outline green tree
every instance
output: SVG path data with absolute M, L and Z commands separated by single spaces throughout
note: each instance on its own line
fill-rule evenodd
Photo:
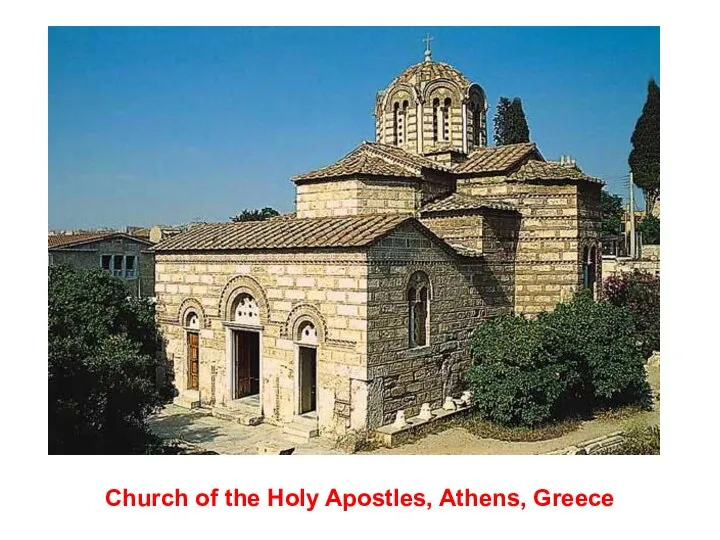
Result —
M 660 244 L 660 219 L 653 215 L 649 215 L 643 219 L 638 226 L 638 231 L 642 233 L 643 244 Z
M 503 145 L 529 142 L 530 138 L 528 125 L 522 105 L 521 99 L 516 97 L 511 100 L 506 97 L 501 97 L 499 101 L 494 119 L 494 141 L 496 145 Z
M 232 222 L 255 221 L 263 221 L 276 216 L 280 215 L 278 211 L 270 207 L 265 207 L 261 209 L 245 209 L 240 213 L 230 218 Z
M 602 231 L 603 236 L 617 236 L 621 234 L 624 215 L 623 199 L 620 196 L 608 193 L 604 188 L 601 192 Z
M 654 206 L 660 194 L 660 89 L 654 80 L 650 80 L 648 84 L 647 97 L 640 116 L 637 121 L 631 138 L 632 148 L 629 158 L 629 165 L 633 175 L 633 181 L 643 192 L 645 198 L 647 215 L 651 214 Z
M 162 397 L 155 384 L 155 354 L 158 344 L 158 335 L 154 319 L 154 305 L 146 299 L 129 298 L 121 280 L 99 270 L 88 271 L 53 265 L 49 277 L 49 353 L 48 376 L 49 414 L 49 454 L 142 453 L 152 438 L 146 425 L 147 417 L 161 405 Z

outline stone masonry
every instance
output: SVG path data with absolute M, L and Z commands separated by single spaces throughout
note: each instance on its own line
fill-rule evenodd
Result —
M 534 316 L 568 299 L 584 286 L 597 291 L 602 276 L 599 201 L 602 182 L 587 175 L 574 163 L 546 161 L 534 143 L 487 147 L 485 91 L 449 65 L 432 61 L 428 50 L 425 62 L 409 67 L 376 97 L 376 142 L 364 142 L 335 163 L 295 177 L 296 213 L 260 222 L 207 224 L 168 239 L 156 246 L 156 293 L 168 375 L 188 406 L 200 405 L 232 418 L 232 412 L 252 410 L 248 423 L 264 422 L 283 426 L 292 433 L 340 438 L 349 432 L 373 429 L 441 407 L 448 398 L 458 398 L 466 388 L 472 330 L 485 319 L 509 312 Z

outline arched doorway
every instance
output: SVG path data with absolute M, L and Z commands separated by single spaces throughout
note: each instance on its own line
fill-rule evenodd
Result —
M 317 386 L 318 374 L 317 357 L 318 337 L 316 325 L 311 320 L 303 320 L 297 327 L 294 338 L 297 349 L 297 395 L 298 401 L 297 405 L 298 415 L 311 415 L 316 413 L 317 407 Z
M 187 364 L 187 390 L 199 390 L 199 340 L 200 320 L 198 314 L 193 310 L 188 310 L 184 319 L 184 326 L 186 330 L 186 348 L 187 354 L 186 358 Z
M 230 361 L 230 400 L 236 400 L 260 395 L 260 319 L 258 303 L 251 294 L 243 292 L 235 298 L 231 307 L 231 311 L 233 318 L 226 326 L 229 337 L 228 349 Z

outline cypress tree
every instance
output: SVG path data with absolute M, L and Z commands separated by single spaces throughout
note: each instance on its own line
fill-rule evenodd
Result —
M 647 97 L 640 116 L 637 121 L 631 138 L 632 150 L 629 156 L 629 165 L 633 175 L 633 181 L 643 192 L 645 198 L 647 215 L 651 214 L 654 206 L 660 195 L 660 90 L 655 81 L 651 79 L 648 84 Z
M 494 141 L 496 145 L 503 145 L 529 142 L 529 128 L 522 105 L 521 98 L 515 97 L 512 101 L 506 97 L 501 97 L 499 101 L 496 113 L 494 117 Z

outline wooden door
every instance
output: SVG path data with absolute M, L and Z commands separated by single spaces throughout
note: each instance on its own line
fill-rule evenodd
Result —
M 316 394 L 317 378 L 316 349 L 308 347 L 299 347 L 300 378 L 299 382 L 300 390 L 300 414 L 311 412 L 316 410 Z
M 239 399 L 248 396 L 259 394 L 259 334 L 254 332 L 238 331 L 234 331 L 235 378 L 235 394 L 234 399 Z
M 195 332 L 187 332 L 187 339 L 188 363 L 188 389 L 195 390 L 199 390 L 199 334 Z

